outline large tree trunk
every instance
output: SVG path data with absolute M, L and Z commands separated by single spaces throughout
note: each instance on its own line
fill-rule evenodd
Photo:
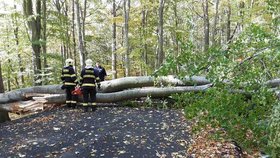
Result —
M 116 24 L 115 20 L 116 14 L 116 4 L 115 0 L 113 0 L 113 6 L 112 13 L 113 17 L 112 32 L 112 79 L 116 79 L 117 77 L 117 72 L 116 61 L 117 63 L 116 58 Z
M 41 85 L 42 83 L 40 74 L 41 72 L 41 56 L 40 58 L 41 52 L 40 40 L 41 34 L 41 0 L 36 0 L 36 15 L 37 13 L 36 17 L 33 12 L 33 7 L 32 0 L 24 0 L 24 6 L 23 4 L 24 10 L 24 15 L 29 19 L 27 23 L 28 23 L 28 27 L 31 34 L 31 43 L 33 51 L 33 62 L 34 68 L 33 66 L 34 74 L 34 79 L 33 84 L 36 85 Z
M 128 24 L 129 20 L 130 4 L 130 0 L 124 0 L 124 5 L 123 3 L 124 11 L 124 17 L 125 21 L 124 26 L 124 36 L 125 36 L 124 38 L 125 42 L 124 40 L 125 56 L 125 76 L 127 77 L 129 76 L 130 68 L 130 61 L 129 57 L 130 47 L 128 34 L 129 30 L 129 26 Z
M 7 111 L 2 111 L 0 108 L 0 123 L 7 121 L 11 120 L 10 119 Z M 3 93 L 4 93 L 4 88 L 2 76 L 1 61 L 0 64 L 0 94 Z M 1 109 L 1 105 L 0 107 Z

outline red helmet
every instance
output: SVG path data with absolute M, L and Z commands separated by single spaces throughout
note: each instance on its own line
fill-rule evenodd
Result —
M 82 95 L 82 92 L 80 87 L 75 87 L 75 89 L 71 92 L 73 96 L 74 95 L 80 95 L 78 96 Z

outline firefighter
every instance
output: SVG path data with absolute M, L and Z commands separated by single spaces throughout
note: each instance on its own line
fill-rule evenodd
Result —
M 83 102 L 84 112 L 86 112 L 91 108 L 93 112 L 94 111 L 96 110 L 96 83 L 98 87 L 99 90 L 100 88 L 100 81 L 99 79 L 97 70 L 94 69 L 92 65 L 93 63 L 91 59 L 87 59 L 85 63 L 87 63 L 86 64 L 85 68 L 82 69 L 81 74 L 81 78 L 80 83 L 82 88 L 83 94 Z
M 73 60 L 71 59 L 67 59 L 66 58 L 65 65 L 62 70 L 62 74 L 61 79 L 63 82 L 62 89 L 65 89 L 66 95 L 66 106 L 69 107 L 75 108 L 76 106 L 77 100 L 76 96 L 74 96 L 70 93 L 74 90 L 77 83 L 77 79 L 74 68 L 73 67 Z

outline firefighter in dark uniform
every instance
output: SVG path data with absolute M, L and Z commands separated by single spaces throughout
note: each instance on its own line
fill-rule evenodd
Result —
M 96 110 L 96 83 L 98 87 L 99 90 L 100 88 L 100 81 L 99 79 L 97 70 L 94 69 L 92 65 L 93 63 L 91 59 L 87 59 L 85 63 L 87 63 L 86 64 L 85 68 L 82 69 L 81 74 L 81 78 L 80 82 L 83 93 L 83 103 L 84 111 L 86 112 L 91 108 L 93 112 L 94 111 Z
M 71 107 L 74 108 L 76 107 L 77 99 L 75 95 L 74 97 L 71 93 L 75 88 L 77 81 L 77 79 L 74 68 L 73 67 L 73 60 L 71 59 L 66 59 L 65 64 L 67 64 L 63 67 L 62 72 L 61 81 L 62 79 L 63 83 L 62 89 L 65 89 L 66 93 L 66 103 L 67 107 Z

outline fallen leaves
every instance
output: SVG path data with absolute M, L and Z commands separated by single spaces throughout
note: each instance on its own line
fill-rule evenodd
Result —
M 237 146 L 232 142 L 221 139 L 217 140 L 211 138 L 214 134 L 218 132 L 221 134 L 221 138 L 226 135 L 226 133 L 223 129 L 219 128 L 212 128 L 212 127 L 208 125 L 207 127 L 202 130 L 197 134 L 193 137 L 193 141 L 186 152 L 193 157 L 202 157 L 206 158 L 225 157 L 231 158 L 240 157 L 246 157 L 250 158 L 254 157 L 258 157 L 261 156 L 257 154 L 253 155 L 250 155 L 246 152 L 241 150 L 239 146 Z

